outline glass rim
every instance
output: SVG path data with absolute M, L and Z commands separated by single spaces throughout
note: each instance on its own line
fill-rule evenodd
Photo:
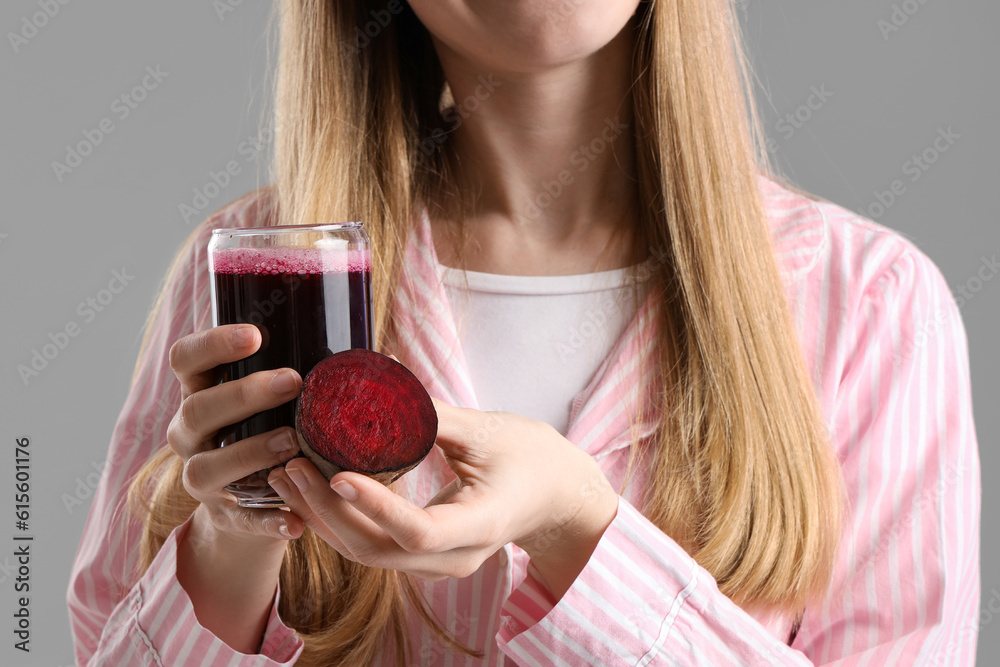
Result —
M 222 228 L 215 228 L 211 231 L 213 236 L 249 236 L 288 233 L 315 232 L 328 232 L 347 231 L 363 229 L 364 223 L 360 221 L 349 221 L 338 223 L 328 223 L 312 225 L 287 225 L 252 227 Z

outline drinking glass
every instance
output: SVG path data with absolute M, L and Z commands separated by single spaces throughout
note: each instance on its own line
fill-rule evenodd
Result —
M 361 221 L 310 226 L 280 226 L 213 230 L 208 252 L 214 326 L 241 323 L 254 324 L 262 334 L 261 348 L 246 358 L 224 366 L 222 381 L 236 380 L 259 371 L 290 367 L 304 377 L 322 358 L 350 348 L 372 349 L 371 265 L 369 240 Z M 278 407 L 254 415 L 220 431 L 221 446 L 233 446 L 241 440 L 282 427 L 295 427 L 296 399 Z M 243 507 L 283 507 L 285 502 L 267 485 L 268 468 L 245 477 L 226 487 Z

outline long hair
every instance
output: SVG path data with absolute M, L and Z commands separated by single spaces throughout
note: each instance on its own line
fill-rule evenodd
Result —
M 658 317 L 655 411 L 660 426 L 647 444 L 645 514 L 715 577 L 721 591 L 745 608 L 796 614 L 827 587 L 839 538 L 841 496 L 838 469 L 813 386 L 807 375 L 774 253 L 757 176 L 782 180 L 768 163 L 761 126 L 750 87 L 749 68 L 731 0 L 644 0 L 628 29 L 634 31 L 632 98 L 639 203 L 637 238 L 656 253 L 655 280 L 663 288 Z M 276 146 L 272 175 L 282 224 L 300 224 L 315 220 L 364 219 L 372 241 L 376 342 L 382 347 L 392 342 L 392 299 L 414 210 L 456 184 L 448 159 L 445 79 L 428 33 L 406 3 L 374 37 L 364 33 L 374 11 L 387 10 L 385 1 L 280 0 L 280 39 L 274 109 Z M 404 575 L 352 564 L 309 532 L 290 543 L 281 574 L 281 618 L 305 638 L 301 665 L 370 664 L 386 641 L 392 642 L 399 664 L 406 662 L 406 613 L 416 610 L 446 644 L 462 651 L 431 616 Z M 182 488 L 180 461 L 166 448 L 141 471 L 130 494 L 145 523 L 141 566 L 147 568 L 170 530 L 185 519 L 195 507 Z

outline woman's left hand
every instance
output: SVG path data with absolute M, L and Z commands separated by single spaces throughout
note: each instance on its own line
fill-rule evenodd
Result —
M 468 576 L 503 545 L 513 542 L 528 553 L 550 591 L 559 598 L 583 568 L 600 538 L 617 513 L 618 497 L 596 462 L 546 423 L 513 414 L 459 408 L 434 400 L 439 420 L 437 443 L 457 478 L 443 489 L 422 509 L 377 482 L 358 473 L 340 472 L 328 482 L 308 459 L 298 458 L 271 472 L 269 482 L 304 523 L 348 559 L 373 567 L 394 569 L 432 580 Z

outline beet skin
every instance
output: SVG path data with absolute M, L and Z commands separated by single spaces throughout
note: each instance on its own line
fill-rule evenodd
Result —
M 352 349 L 329 356 L 321 361 L 305 376 L 298 401 L 296 422 L 301 450 L 328 479 L 341 470 L 352 471 L 371 476 L 386 485 L 414 467 L 428 454 L 434 443 L 437 430 L 437 416 L 432 401 L 421 383 L 405 366 L 382 354 L 364 349 Z

